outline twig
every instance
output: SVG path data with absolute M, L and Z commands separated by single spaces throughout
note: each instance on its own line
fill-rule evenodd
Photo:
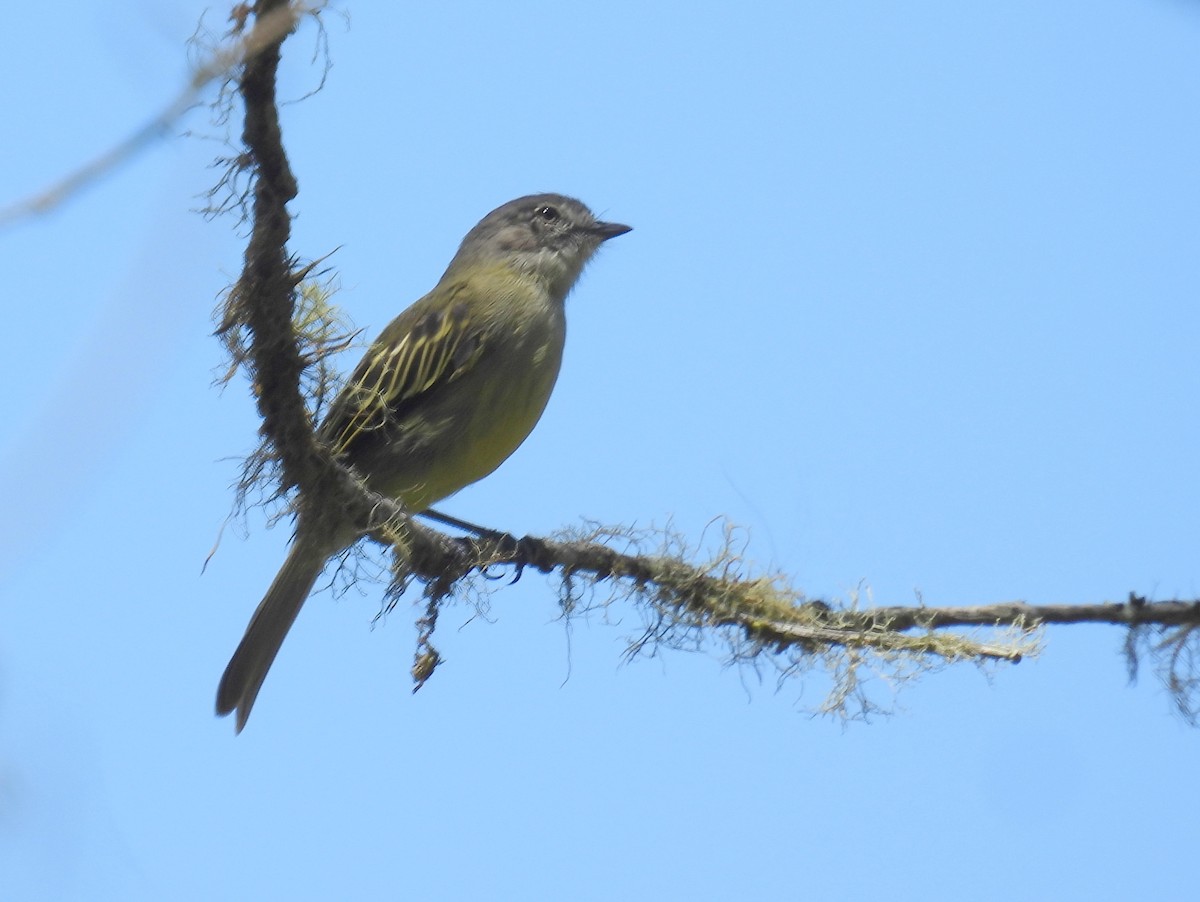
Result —
M 278 48 L 279 42 L 292 31 L 301 16 L 312 12 L 314 8 L 299 4 L 277 4 L 261 3 L 261 7 L 276 6 L 271 11 L 258 17 L 251 31 L 231 45 L 217 51 L 195 71 L 179 94 L 148 122 L 111 148 L 96 157 L 45 190 L 0 209 L 0 228 L 10 227 L 24 219 L 49 212 L 129 159 L 164 133 L 190 109 L 206 86 L 257 56 L 270 47 Z

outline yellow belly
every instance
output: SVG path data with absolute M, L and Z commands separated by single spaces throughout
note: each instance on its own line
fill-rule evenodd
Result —
M 549 398 L 557 373 L 557 364 L 551 372 L 530 373 L 526 379 L 500 381 L 479 388 L 477 399 L 466 416 L 459 417 L 457 422 L 443 424 L 435 431 L 444 438 L 425 453 L 413 455 L 402 482 L 391 485 L 391 493 L 414 511 L 423 510 L 493 472 L 523 443 L 539 420 Z
M 540 318 L 541 329 L 508 335 L 485 353 L 469 372 L 447 385 L 426 394 L 396 422 L 381 429 L 379 434 L 363 436 L 347 457 L 374 490 L 398 499 L 413 511 L 420 511 L 491 473 L 519 447 L 539 421 L 557 378 L 565 332 L 560 309 L 557 317 Z

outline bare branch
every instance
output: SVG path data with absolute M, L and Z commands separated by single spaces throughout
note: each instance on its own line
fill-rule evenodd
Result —
M 886 623 L 893 629 L 911 629 L 917 627 L 936 629 L 955 626 L 988 626 L 1003 623 L 1036 622 L 1045 624 L 1098 623 L 1132 626 L 1147 624 L 1170 626 L 1200 623 L 1200 601 L 1173 601 L 1152 602 L 1131 592 L 1126 602 L 1107 602 L 1091 604 L 1059 604 L 1033 605 L 1020 601 L 978 606 L 929 608 L 897 607 L 879 608 L 862 614 L 874 621 Z
M 300 18 L 319 9 L 298 3 L 267 4 L 262 7 L 272 6 L 271 11 L 258 17 L 251 31 L 232 44 L 214 52 L 211 57 L 199 65 L 178 95 L 147 123 L 117 144 L 45 190 L 0 209 L 0 228 L 11 226 L 26 218 L 43 214 L 55 208 L 132 157 L 162 135 L 195 104 L 201 92 L 213 81 L 228 76 L 232 71 L 272 46 L 278 47 L 280 41 L 293 30 Z

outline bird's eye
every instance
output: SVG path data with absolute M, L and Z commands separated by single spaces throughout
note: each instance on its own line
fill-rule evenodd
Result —
M 543 222 L 549 223 L 557 221 L 560 215 L 558 211 L 555 207 L 548 205 L 544 205 L 535 210 L 535 215 L 539 217 Z

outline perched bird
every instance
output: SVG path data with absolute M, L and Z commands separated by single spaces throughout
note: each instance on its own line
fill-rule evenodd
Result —
M 394 319 L 368 350 L 318 428 L 318 436 L 375 491 L 400 501 L 414 514 L 493 472 L 529 435 L 545 408 L 559 371 L 565 336 L 564 301 L 587 263 L 604 241 L 630 231 L 630 226 L 600 221 L 580 201 L 557 194 L 537 194 L 513 200 L 491 212 L 469 231 L 436 287 Z M 300 522 L 287 559 L 254 614 L 219 683 L 216 706 L 219 716 L 237 711 L 236 730 L 244 728 L 264 679 L 300 609 L 328 559 L 359 539 L 350 523 L 338 532 Z

